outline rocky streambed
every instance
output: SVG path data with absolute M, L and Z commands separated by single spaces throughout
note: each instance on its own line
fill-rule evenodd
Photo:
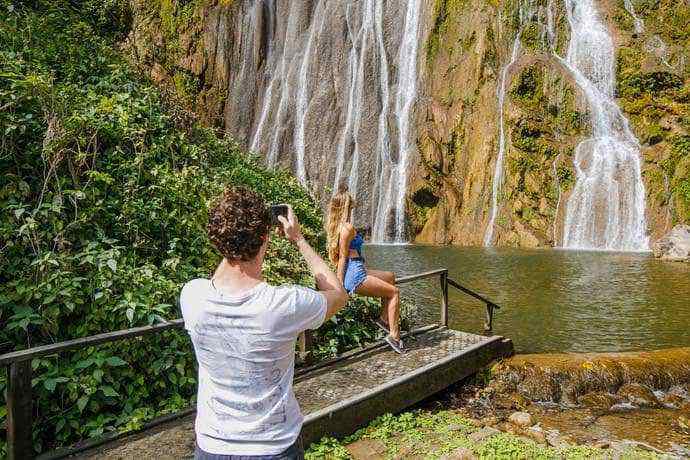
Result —
M 614 450 L 634 446 L 647 452 L 680 457 L 690 457 L 690 348 L 682 348 L 638 353 L 545 354 L 537 355 L 518 355 L 493 367 L 488 384 L 471 386 L 449 392 L 442 404 L 453 406 L 482 426 L 528 438 L 541 444 L 559 448 L 571 445 L 581 445 Z

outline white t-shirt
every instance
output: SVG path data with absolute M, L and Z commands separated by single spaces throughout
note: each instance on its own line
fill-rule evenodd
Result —
M 282 452 L 294 443 L 301 430 L 303 418 L 292 389 L 296 340 L 300 332 L 307 329 L 316 329 L 323 323 L 327 308 L 325 296 L 311 289 L 297 286 L 276 287 L 263 283 L 236 297 L 216 289 L 209 279 L 194 279 L 182 288 L 180 302 L 186 328 L 191 336 L 198 364 L 198 396 L 195 429 L 197 442 L 200 448 L 208 453 L 224 455 L 274 455 Z

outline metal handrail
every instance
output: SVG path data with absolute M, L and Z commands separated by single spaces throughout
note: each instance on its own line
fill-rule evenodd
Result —
M 32 397 L 31 384 L 32 376 L 31 359 L 58 354 L 68 350 L 115 342 L 158 333 L 168 330 L 184 328 L 184 319 L 175 319 L 158 324 L 115 331 L 70 340 L 58 343 L 39 346 L 0 355 L 0 364 L 7 367 L 8 384 L 6 389 L 7 405 L 7 426 L 8 460 L 34 458 L 32 442 Z M 397 284 L 401 284 L 424 278 L 439 276 L 442 290 L 441 307 L 441 326 L 447 326 L 448 311 L 447 282 L 447 269 L 439 269 L 395 279 Z M 305 357 L 310 347 L 309 334 L 302 333 L 299 340 L 301 355 Z
M 34 458 L 32 442 L 32 395 L 31 386 L 32 374 L 31 359 L 57 354 L 71 349 L 108 343 L 159 333 L 168 330 L 184 328 L 184 319 L 175 319 L 158 324 L 104 333 L 7 353 L 0 356 L 0 365 L 7 366 L 8 381 L 6 390 L 7 400 L 7 426 L 8 460 Z M 402 284 L 426 278 L 439 276 L 441 296 L 440 322 L 438 326 L 448 327 L 448 289 L 449 285 L 485 303 L 487 310 L 487 319 L 484 330 L 491 331 L 494 309 L 501 308 L 492 301 L 448 278 L 448 270 L 444 268 L 398 278 L 395 284 Z M 303 358 L 308 354 L 311 342 L 309 333 L 302 333 L 299 340 L 300 354 Z
M 446 282 L 451 286 L 485 303 L 486 309 L 486 320 L 484 325 L 484 329 L 487 333 L 492 330 L 494 310 L 502 308 L 500 306 L 468 288 L 461 285 L 457 282 L 449 278 Z
M 447 283 L 446 284 L 448 270 L 444 268 L 437 269 L 394 279 L 396 284 L 405 284 L 416 280 L 438 276 L 440 277 L 442 294 L 441 301 L 441 315 L 440 326 L 448 326 L 448 306 Z M 299 349 L 298 357 L 302 363 L 309 363 L 309 352 L 312 342 L 312 331 L 306 330 L 300 334 L 298 339 Z
M 124 340 L 172 329 L 182 328 L 185 325 L 183 319 L 170 320 L 158 324 L 110 332 L 79 338 L 57 343 L 44 345 L 8 353 L 0 356 L 0 365 L 5 365 L 9 364 L 60 353 L 71 349 Z

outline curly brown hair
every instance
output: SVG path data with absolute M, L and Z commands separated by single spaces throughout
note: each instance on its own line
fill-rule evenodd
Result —
M 248 261 L 256 257 L 270 229 L 271 223 L 271 217 L 264 200 L 260 195 L 253 191 L 243 187 L 227 187 L 210 210 L 207 230 L 211 242 L 226 259 Z

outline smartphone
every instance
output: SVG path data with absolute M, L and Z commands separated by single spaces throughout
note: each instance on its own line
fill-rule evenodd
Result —
M 288 204 L 276 204 L 270 206 L 271 214 L 271 221 L 273 226 L 278 226 L 280 223 L 277 216 L 284 216 L 287 220 L 288 210 Z

